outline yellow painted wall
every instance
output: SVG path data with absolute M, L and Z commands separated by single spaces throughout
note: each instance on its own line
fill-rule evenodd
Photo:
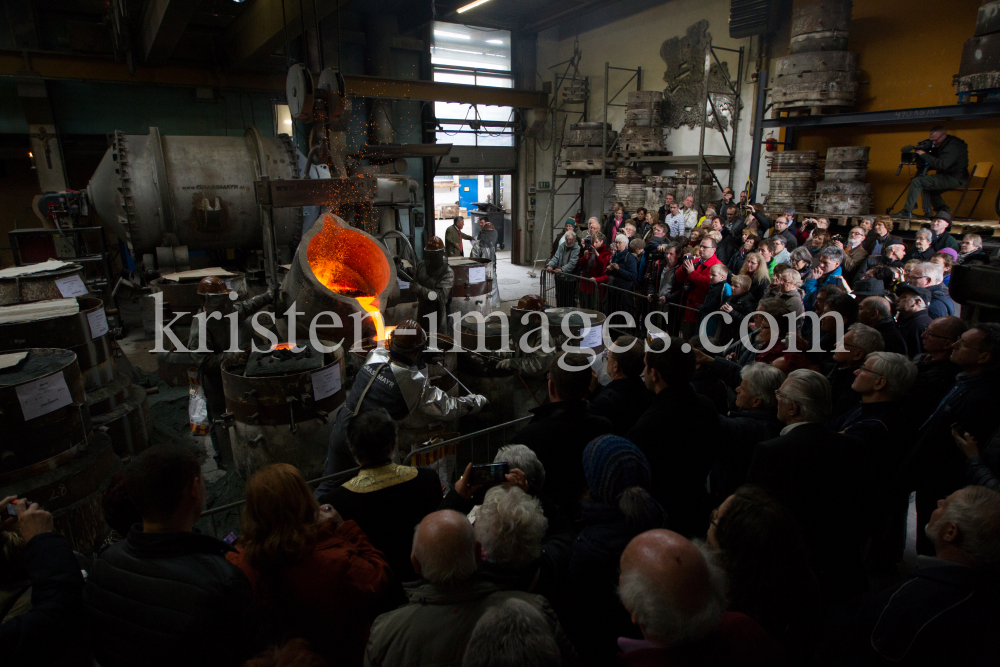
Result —
M 974 33 L 979 0 L 854 0 L 849 49 L 859 53 L 860 79 L 871 83 L 861 86 L 857 111 L 869 111 L 957 104 L 952 78 L 958 71 L 963 45 Z M 881 213 L 892 203 L 907 182 L 908 167 L 897 177 L 895 173 L 899 162 L 899 147 L 925 139 L 933 122 L 919 122 L 914 124 L 874 127 L 845 127 L 822 130 L 802 129 L 797 132 L 796 149 L 825 151 L 830 146 L 866 145 L 871 147 L 868 180 L 873 186 L 875 212 Z M 987 189 L 975 212 L 975 218 L 997 219 L 993 204 L 1000 186 L 1000 119 L 946 122 L 949 131 L 969 143 L 970 169 L 978 161 L 992 161 L 996 166 Z M 953 210 L 961 194 L 950 193 L 944 196 Z M 782 55 L 787 52 L 787 44 L 775 46 L 774 55 Z M 958 214 L 967 217 L 971 201 L 967 200 Z

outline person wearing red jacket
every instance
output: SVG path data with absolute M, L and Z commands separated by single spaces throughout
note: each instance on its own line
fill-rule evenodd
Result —
M 247 501 L 241 521 L 242 535 L 234 546 L 239 550 L 227 555 L 227 559 L 242 570 L 253 587 L 254 595 L 267 615 L 268 639 L 279 644 L 290 637 L 302 637 L 308 640 L 312 648 L 331 664 L 361 666 L 371 627 L 391 572 L 381 552 L 374 548 L 355 521 L 344 521 L 330 505 L 319 506 L 299 471 L 289 464 L 271 464 L 257 473 L 247 482 Z
M 676 271 L 675 276 L 675 283 L 681 286 L 682 294 L 681 305 L 689 309 L 684 311 L 682 331 L 685 338 L 693 338 L 697 333 L 700 317 L 697 308 L 702 305 L 711 286 L 710 279 L 711 266 L 723 263 L 716 257 L 716 241 L 707 235 L 701 239 L 697 257 L 686 256 Z
M 605 235 L 601 232 L 595 232 L 591 237 L 589 246 L 584 252 L 579 262 L 582 277 L 593 279 L 599 283 L 608 281 L 605 271 L 611 260 L 612 254 L 606 243 Z M 592 310 L 599 309 L 601 300 L 597 285 L 587 280 L 580 280 L 578 289 L 580 294 L 580 303 L 581 307 Z

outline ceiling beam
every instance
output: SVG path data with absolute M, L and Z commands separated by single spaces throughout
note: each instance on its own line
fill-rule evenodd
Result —
M 128 72 L 126 65 L 109 58 L 66 53 L 0 50 L 0 76 L 37 77 L 48 80 L 72 80 L 170 86 L 219 88 L 280 94 L 285 90 L 285 75 L 254 72 L 223 72 L 189 66 L 171 65 L 155 68 L 138 66 L 134 75 Z M 548 96 L 544 92 L 413 80 L 399 80 L 350 75 L 344 77 L 348 94 L 356 97 L 447 102 L 527 108 L 548 106 Z
M 153 66 L 163 64 L 172 54 L 182 35 L 201 5 L 201 0 L 147 0 L 141 22 L 140 40 L 145 64 Z

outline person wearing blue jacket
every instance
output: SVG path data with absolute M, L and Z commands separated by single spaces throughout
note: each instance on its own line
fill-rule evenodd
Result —
M 805 281 L 802 287 L 805 294 L 804 303 L 806 310 L 815 311 L 815 302 L 818 291 L 823 285 L 841 284 L 842 276 L 842 265 L 844 257 L 844 251 L 834 246 L 829 246 L 821 251 L 818 265 L 813 269 L 812 277 Z

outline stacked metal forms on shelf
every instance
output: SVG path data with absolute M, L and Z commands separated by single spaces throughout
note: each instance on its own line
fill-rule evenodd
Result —
M 816 184 L 816 192 L 815 211 L 826 214 L 863 215 L 871 212 L 872 196 L 870 183 L 864 182 L 867 174 L 870 147 L 864 146 L 849 146 L 828 148 L 824 170 L 824 179 Z
M 662 126 L 662 115 L 663 95 L 662 91 L 633 91 L 628 93 L 625 124 L 620 134 L 619 151 L 622 155 L 634 156 L 646 154 L 662 154 L 664 150 L 664 130 Z
M 980 5 L 974 36 L 965 42 L 958 74 L 954 78 L 956 93 L 962 98 L 974 94 L 992 99 L 1000 99 L 1000 0 Z
M 616 200 L 624 206 L 627 211 L 634 211 L 640 207 L 648 208 L 646 193 L 646 177 L 642 175 L 635 169 L 631 167 L 617 167 L 614 180 Z
M 775 78 L 773 82 L 772 101 L 775 110 L 810 109 L 815 113 L 825 107 L 852 108 L 856 101 L 859 82 L 857 66 L 857 54 L 847 51 L 852 5 L 851 0 L 822 0 L 814 3 L 797 7 L 793 11 L 789 55 L 776 59 Z
M 618 133 L 611 130 L 610 124 L 603 122 L 581 122 L 570 125 L 570 129 L 564 133 L 559 162 L 559 167 L 566 170 L 587 171 L 600 171 L 604 160 L 603 151 L 604 146 L 612 146 L 617 138 Z
M 786 209 L 793 208 L 799 212 L 808 211 L 812 209 L 815 194 L 818 165 L 818 155 L 816 151 L 797 150 L 777 152 L 768 157 L 770 188 L 765 198 L 765 208 L 770 213 L 783 213 Z

